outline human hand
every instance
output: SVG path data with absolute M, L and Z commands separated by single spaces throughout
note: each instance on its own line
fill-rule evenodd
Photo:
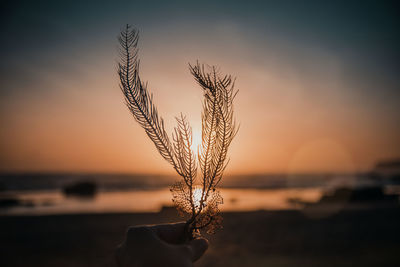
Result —
M 208 248 L 208 241 L 203 238 L 199 238 L 183 243 L 184 237 L 184 231 L 185 223 L 178 223 L 174 224 L 167 224 L 148 226 L 138 226 L 129 228 L 125 240 L 117 249 L 116 256 L 119 267 L 156 267 L 160 266 L 183 267 L 192 267 L 194 262 L 200 258 Z

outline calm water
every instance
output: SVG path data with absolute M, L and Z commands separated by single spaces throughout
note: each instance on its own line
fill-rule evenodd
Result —
M 79 213 L 126 212 L 159 212 L 163 206 L 172 206 L 171 194 L 168 187 L 178 178 L 173 176 L 94 174 L 0 174 L 0 198 L 17 199 L 23 204 L 6 207 L 0 207 L 0 215 L 12 215 L 16 214 L 29 215 Z M 318 202 L 324 193 L 343 186 L 352 188 L 369 185 L 379 185 L 376 179 L 371 179 L 369 175 L 285 175 L 264 175 L 226 176 L 220 190 L 225 202 L 221 207 L 221 211 L 240 211 L 263 210 L 292 209 L 302 209 L 301 202 Z M 96 184 L 98 191 L 97 195 L 93 198 L 66 197 L 63 193 L 63 187 L 83 181 L 88 181 Z
M 10 215 L 21 214 L 28 215 L 79 213 L 123 212 L 159 212 L 163 206 L 171 206 L 172 202 L 170 192 L 168 188 L 160 188 L 162 189 L 145 190 L 106 192 L 100 192 L 94 198 L 84 199 L 86 198 L 67 197 L 60 191 L 29 191 L 13 192 L 27 205 L 0 209 L 0 215 Z M 297 209 L 302 207 L 289 201 L 294 198 L 309 202 L 317 202 L 322 195 L 322 190 L 315 188 L 309 188 L 306 189 L 221 189 L 221 193 L 224 199 L 224 204 L 220 206 L 222 211 L 243 211 L 256 210 Z

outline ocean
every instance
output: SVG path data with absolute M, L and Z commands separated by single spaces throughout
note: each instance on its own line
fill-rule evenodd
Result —
M 179 179 L 174 176 L 152 175 L 103 174 L 4 174 L 0 175 L 0 201 L 4 204 L 0 206 L 0 215 L 36 215 L 86 213 L 150 212 L 158 212 L 164 207 L 172 206 L 171 194 L 168 187 Z M 328 192 L 341 187 L 357 187 L 377 184 L 381 182 L 365 174 L 361 175 L 339 174 L 334 175 L 320 174 L 285 175 L 281 174 L 273 175 L 246 175 L 226 176 L 219 190 L 220 190 L 225 202 L 220 206 L 222 211 L 282 210 L 287 209 L 300 209 L 304 206 L 300 203 L 314 203 L 319 201 L 322 196 Z M 87 182 L 96 186 L 96 192 L 88 196 L 66 194 L 64 188 L 81 182 Z

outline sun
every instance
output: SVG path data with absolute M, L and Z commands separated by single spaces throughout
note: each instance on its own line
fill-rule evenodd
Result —
M 192 143 L 191 148 L 194 152 L 196 155 L 199 150 L 202 143 L 202 141 L 201 130 L 196 128 L 197 127 L 193 127 L 192 136 Z

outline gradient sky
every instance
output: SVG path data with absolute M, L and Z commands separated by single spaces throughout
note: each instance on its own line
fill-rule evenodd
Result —
M 124 106 L 116 72 L 117 50 L 117 34 L 127 22 L 140 30 L 141 77 L 146 80 L 170 132 L 175 123 L 173 118 L 182 111 L 191 121 L 197 136 L 200 129 L 201 91 L 189 74 L 187 63 L 196 61 L 219 66 L 224 73 L 230 73 L 237 77 L 236 87 L 240 90 L 235 107 L 237 119 L 242 126 L 230 149 L 231 160 L 227 172 L 234 174 L 276 172 L 340 172 L 363 171 L 372 168 L 377 161 L 400 156 L 400 50 L 400 13 L 396 1 L 229 1 L 196 1 L 124 1 L 94 2 L 68 1 L 1 1 L 0 80 L 0 171 L 32 171 L 173 173 L 172 168 L 164 161 Z

